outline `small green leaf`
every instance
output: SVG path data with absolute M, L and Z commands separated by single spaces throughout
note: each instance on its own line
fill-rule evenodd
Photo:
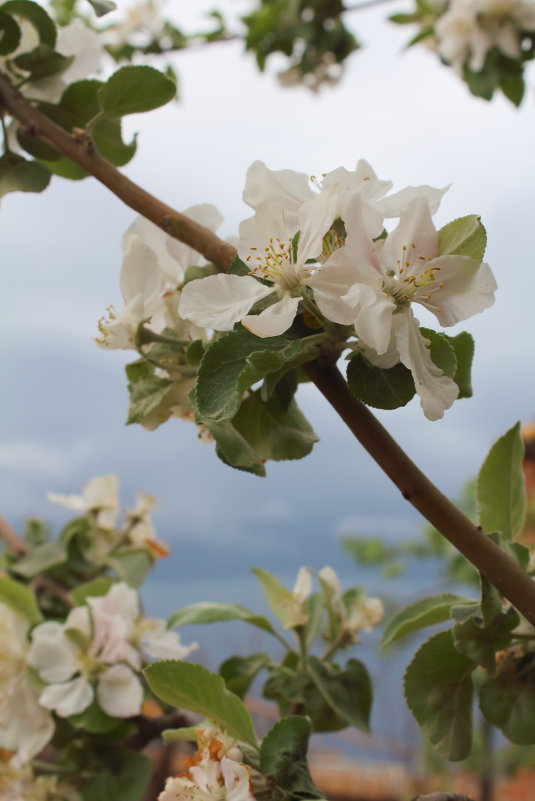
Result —
M 39 36 L 41 43 L 47 45 L 51 48 L 54 48 L 56 43 L 56 27 L 53 21 L 44 9 L 38 4 L 29 0 L 10 0 L 1 6 L 1 12 L 6 13 L 13 14 L 26 20 L 35 28 Z
M 88 597 L 102 596 L 106 594 L 113 585 L 114 583 L 112 579 L 105 577 L 101 577 L 85 582 L 72 589 L 70 593 L 70 597 L 74 605 L 78 606 L 84 604 L 84 603 Z
M 136 588 L 140 586 L 143 582 L 149 569 L 153 566 L 154 560 L 145 548 L 125 548 L 115 551 L 105 562 L 116 572 L 120 579 L 124 580 L 129 586 Z
M 51 161 L 43 159 L 42 164 L 50 173 L 71 180 L 81 180 L 85 178 L 89 175 L 86 171 L 70 159 L 66 157 L 62 157 L 62 158 Z
M 116 9 L 117 7 L 116 3 L 111 0 L 88 0 L 95 12 L 98 17 L 103 16 Z
M 92 139 L 97 149 L 101 155 L 115 166 L 123 166 L 129 162 L 136 153 L 137 146 L 135 134 L 131 143 L 124 143 L 122 136 L 121 120 L 117 119 L 108 119 L 106 118 L 95 124 L 92 133 Z
M 485 229 L 477 215 L 469 215 L 450 222 L 438 231 L 440 255 L 458 255 L 467 256 L 481 263 L 485 252 L 487 238 Z
M 371 364 L 363 355 L 359 353 L 350 359 L 347 370 L 347 381 L 351 392 L 365 404 L 374 408 L 393 409 L 404 406 L 411 400 L 415 393 L 414 381 L 411 373 L 403 364 L 399 363 L 393 367 L 388 369 L 379 368 Z
M 452 762 L 463 759 L 470 753 L 472 738 L 472 709 L 473 687 L 471 675 L 476 666 L 471 660 L 457 651 L 454 646 L 451 631 L 445 631 L 432 637 L 422 645 L 407 668 L 404 679 L 405 693 L 407 703 L 423 732 L 431 741 L 441 755 Z
M 167 660 L 150 665 L 143 671 L 151 690 L 164 702 L 205 716 L 238 740 L 256 748 L 257 740 L 251 717 L 241 699 L 227 689 L 221 676 L 211 673 L 201 665 L 177 661 Z
M 102 110 L 110 117 L 116 118 L 135 113 L 145 112 L 161 106 L 170 101 L 176 94 L 176 85 L 159 71 L 151 67 L 145 66 L 125 66 L 112 75 L 99 91 L 99 99 Z
M 293 593 L 281 584 L 276 577 L 264 569 L 256 568 L 250 570 L 255 574 L 259 581 L 269 606 L 273 613 L 283 625 L 287 624 L 295 615 L 295 607 L 300 605 Z
M 11 153 L 7 153 L 0 158 L 0 198 L 8 193 L 17 191 L 30 192 L 41 192 L 48 186 L 50 179 L 50 171 L 44 166 L 36 162 L 26 160 L 18 155 Z
M 487 679 L 480 689 L 480 708 L 485 718 L 490 724 L 499 728 L 510 741 L 518 745 L 533 745 L 535 741 L 535 672 L 532 652 L 525 657 L 519 659 L 509 655 L 501 667 L 497 677 Z
M 445 593 L 443 594 L 421 598 L 398 612 L 388 621 L 384 631 L 381 646 L 385 647 L 401 638 L 410 634 L 424 627 L 441 623 L 449 619 L 452 608 L 460 604 L 469 603 L 470 599 L 453 594 Z
M 12 568 L 12 571 L 27 578 L 30 578 L 52 567 L 62 564 L 66 561 L 67 557 L 65 548 L 63 544 L 58 542 L 51 542 L 38 546 L 30 551 L 15 563 Z
M 346 721 L 346 725 L 351 725 L 365 732 L 369 732 L 369 720 L 372 702 L 372 687 L 370 678 L 367 670 L 363 663 L 355 659 L 350 659 L 342 670 L 335 670 L 333 666 L 325 664 L 311 655 L 308 665 L 308 671 L 321 696 L 333 711 L 341 718 Z
M 454 337 L 447 337 L 449 341 L 454 348 L 457 362 L 457 369 L 453 378 L 459 389 L 458 399 L 472 397 L 473 392 L 471 382 L 471 370 L 474 353 L 474 341 L 472 336 L 466 332 L 462 332 Z
M 498 614 L 490 623 L 486 624 L 483 618 L 476 614 L 464 621 L 453 626 L 452 633 L 456 650 L 463 654 L 475 663 L 482 666 L 490 675 L 494 674 L 496 665 L 495 654 L 510 643 L 511 631 L 518 626 L 520 619 L 514 608 L 510 608 L 507 612 Z
M 316 787 L 310 775 L 307 759 L 308 745 L 311 732 L 310 720 L 305 717 L 294 715 L 286 718 L 276 723 L 263 740 L 260 752 L 260 767 L 261 773 L 269 778 L 272 784 L 280 787 L 289 798 L 312 799 L 320 799 L 324 797 L 320 790 Z
M 223 678 L 228 689 L 233 692 L 241 698 L 244 697 L 255 678 L 262 669 L 269 667 L 272 663 L 269 655 L 262 653 L 258 653 L 246 657 L 234 656 L 224 661 L 220 666 L 219 673 Z
M 27 618 L 29 622 L 33 624 L 38 622 L 43 619 L 34 594 L 29 588 L 15 580 L 2 576 L 0 579 L 0 602 L 5 604 L 23 616 Z
M 49 144 L 44 142 L 37 137 L 24 133 L 24 129 L 17 127 L 16 132 L 17 140 L 23 149 L 32 156 L 37 159 L 47 161 L 54 161 L 60 158 L 60 153 Z
M 287 406 L 277 393 L 264 403 L 257 392 L 251 392 L 243 402 L 232 422 L 236 430 L 244 437 L 261 459 L 278 461 L 304 458 L 311 452 L 314 444 L 319 439 L 293 399 Z
M 127 424 L 142 423 L 164 400 L 167 395 L 172 389 L 175 382 L 170 379 L 164 378 L 154 375 L 146 375 L 134 380 L 129 380 L 128 386 L 130 397 L 130 401 Z
M 207 348 L 200 365 L 195 395 L 198 412 L 202 419 L 222 420 L 233 418 L 239 409 L 245 392 L 255 383 L 270 373 L 277 372 L 285 366 L 290 370 L 312 359 L 317 355 L 318 343 L 306 340 L 290 340 L 283 336 L 261 339 L 242 328 L 223 335 Z
M 103 711 L 95 701 L 80 714 L 70 716 L 68 720 L 74 727 L 83 729 L 93 733 L 106 733 L 111 731 L 121 725 L 123 721 L 115 717 L 110 716 Z
M 230 420 L 214 421 L 205 419 L 202 422 L 216 442 L 216 452 L 219 458 L 226 464 L 232 467 L 263 477 L 267 474 L 263 462 L 254 449 L 238 431 Z
M 20 69 L 30 73 L 32 81 L 39 81 L 65 71 L 72 62 L 75 57 L 68 57 L 56 52 L 51 48 L 45 44 L 41 44 L 33 50 L 22 54 L 13 59 L 15 63 Z
M 524 476 L 522 468 L 524 449 L 519 422 L 494 443 L 480 470 L 477 481 L 477 504 L 480 525 L 485 532 L 499 531 L 506 539 L 512 540 L 522 531 L 526 513 L 526 497 Z
M 0 56 L 4 56 L 9 54 L 14 51 L 18 47 L 21 37 L 21 31 L 19 26 L 15 20 L 9 15 L 0 10 Z
M 246 608 L 238 604 L 232 604 L 213 602 L 200 602 L 185 607 L 172 614 L 168 621 L 168 627 L 173 628 L 188 625 L 194 625 L 235 620 L 241 620 L 270 633 L 274 632 L 273 627 L 267 618 L 255 614 Z
M 500 80 L 500 87 L 504 95 L 517 107 L 520 105 L 524 96 L 525 88 L 522 67 L 518 64 L 518 69 L 505 71 L 502 74 Z

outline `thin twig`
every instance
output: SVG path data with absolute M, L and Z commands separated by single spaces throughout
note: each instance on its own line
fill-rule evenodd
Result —
M 9 549 L 14 553 L 18 555 L 25 554 L 28 550 L 28 545 L 17 533 L 8 521 L 3 518 L 0 518 L 0 537 L 6 544 Z
M 535 626 L 535 584 L 517 564 L 472 524 L 470 520 L 445 497 L 414 464 L 366 407 L 353 396 L 342 376 L 333 364 L 314 361 L 305 366 L 306 372 L 362 444 L 411 503 L 479 570 L 496 586 L 531 623 Z M 173 237 L 193 247 L 224 272 L 236 256 L 236 250 L 209 230 L 170 208 L 128 179 L 96 153 L 90 139 L 85 136 L 72 135 L 54 123 L 32 106 L 0 74 L 0 104 L 26 128 L 26 133 L 48 143 L 81 166 L 106 186 L 126 204 L 156 224 Z

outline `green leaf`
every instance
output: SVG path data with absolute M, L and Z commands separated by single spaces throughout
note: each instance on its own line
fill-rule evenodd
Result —
M 46 168 L 52 174 L 71 180 L 81 180 L 85 178 L 89 175 L 86 171 L 70 159 L 66 157 L 62 157 L 62 158 L 51 161 L 44 159 L 42 161 L 42 166 Z
M 224 661 L 220 666 L 219 673 L 223 678 L 228 689 L 233 692 L 241 698 L 243 698 L 257 675 L 263 669 L 268 667 L 272 664 L 270 656 L 261 652 L 247 657 L 234 656 Z
M 411 373 L 403 364 L 399 363 L 393 367 L 388 369 L 379 368 L 371 364 L 363 355 L 359 353 L 350 359 L 347 370 L 347 381 L 351 392 L 365 404 L 374 408 L 393 409 L 404 406 L 411 400 L 415 393 L 414 381 Z
M 102 596 L 106 594 L 115 582 L 111 579 L 106 577 L 100 577 L 80 584 L 70 591 L 70 597 L 74 605 L 78 606 L 84 604 L 84 603 L 88 597 Z
M 23 128 L 17 127 L 16 132 L 17 140 L 23 149 L 32 156 L 37 159 L 48 161 L 53 161 L 60 158 L 60 153 L 50 145 L 44 142 L 35 136 L 29 135 L 25 133 Z
M 125 749 L 121 760 L 114 766 L 115 770 L 113 774 L 103 769 L 96 778 L 92 779 L 82 792 L 82 801 L 109 801 L 109 799 L 116 799 L 116 801 L 141 801 L 148 786 L 153 772 L 153 763 L 140 752 L 132 752 Z
M 134 380 L 130 378 L 131 373 L 128 372 L 129 364 L 127 367 L 127 374 L 129 379 L 128 388 L 130 396 L 130 401 L 127 424 L 142 423 L 163 401 L 172 388 L 175 382 L 170 379 L 164 378 L 154 375 L 142 375 Z
M 436 366 L 440 368 L 447 377 L 454 378 L 457 370 L 457 362 L 455 349 L 449 337 L 443 333 L 437 332 L 431 329 L 420 327 L 420 332 L 429 342 L 429 349 L 432 360 Z
M 21 37 L 21 31 L 19 26 L 13 18 L 9 15 L 0 10 L 0 55 L 3 56 L 7 55 L 12 52 L 18 47 Z
M 526 497 L 524 476 L 522 468 L 524 449 L 519 422 L 499 439 L 492 446 L 480 470 L 477 481 L 477 505 L 480 525 L 485 532 L 499 531 L 507 540 L 512 540 L 522 531 L 526 513 Z
M 520 105 L 524 96 L 525 87 L 522 68 L 519 64 L 517 70 L 510 70 L 502 72 L 500 79 L 500 87 L 504 95 L 517 107 Z
M 457 362 L 457 369 L 453 378 L 459 389 L 458 399 L 472 397 L 473 392 L 471 382 L 471 370 L 474 351 L 474 341 L 472 336 L 466 332 L 462 332 L 454 337 L 447 337 L 449 341 L 454 348 Z
M 137 145 L 135 134 L 131 143 L 124 143 L 122 136 L 121 120 L 104 119 L 94 125 L 92 132 L 92 139 L 97 149 L 102 156 L 116 166 L 123 166 L 131 160 L 136 153 Z
M 288 406 L 279 395 L 275 394 L 266 402 L 262 401 L 258 392 L 251 392 L 243 402 L 232 422 L 234 427 L 248 442 L 262 460 L 290 460 L 303 458 L 311 452 L 314 444 L 319 439 L 293 399 Z
M 385 647 L 405 636 L 424 627 L 441 623 L 449 619 L 452 608 L 460 604 L 469 603 L 470 599 L 454 594 L 445 593 L 437 595 L 421 598 L 398 612 L 388 621 L 383 634 L 381 646 Z
M 372 702 L 372 687 L 370 678 L 367 670 L 363 663 L 355 659 L 349 659 L 344 669 L 336 671 L 332 665 L 326 665 L 315 657 L 311 656 L 308 663 L 308 670 L 313 681 L 324 700 L 339 717 L 346 721 L 346 725 L 351 725 L 366 732 L 369 732 L 369 720 Z
M 226 688 L 222 677 L 209 671 L 200 665 L 178 661 L 167 660 L 150 665 L 143 671 L 151 690 L 164 702 L 205 716 L 238 740 L 256 748 L 257 740 L 251 717 L 241 699 Z
M 9 0 L 0 7 L 2 12 L 12 14 L 16 16 L 21 17 L 30 22 L 37 32 L 42 43 L 49 46 L 50 48 L 54 48 L 56 43 L 56 26 L 45 10 L 38 4 L 29 0 Z
M 449 223 L 439 230 L 438 234 L 439 240 L 439 251 L 441 255 L 458 255 L 467 256 L 479 262 L 483 261 L 487 239 L 485 229 L 477 215 L 470 215 L 457 219 Z
M 266 473 L 263 461 L 254 449 L 238 431 L 230 420 L 214 421 L 205 419 L 201 422 L 208 430 L 216 443 L 216 452 L 219 458 L 226 464 L 237 469 L 243 470 L 264 477 Z
M 56 52 L 47 45 L 41 44 L 33 50 L 22 54 L 13 59 L 15 63 L 20 69 L 30 73 L 32 81 L 38 81 L 65 71 L 75 58 L 73 57 L 68 57 Z
M 116 3 L 111 0 L 88 0 L 95 12 L 98 17 L 103 16 L 116 9 L 117 7 Z
M 250 269 L 237 255 L 229 266 L 228 272 L 231 274 L 244 276 L 250 274 Z
M 252 568 L 251 570 L 259 580 L 270 609 L 280 622 L 285 625 L 295 617 L 295 608 L 300 605 L 293 593 L 281 584 L 276 577 L 264 569 L 256 568 Z
M 129 586 L 136 588 L 140 586 L 143 582 L 149 569 L 153 566 L 154 561 L 146 549 L 126 548 L 115 551 L 106 561 L 106 564 L 116 572 L 120 579 L 124 580 Z
M 490 724 L 499 728 L 509 740 L 518 745 L 531 745 L 535 743 L 535 674 L 532 652 L 527 657 L 515 658 L 509 655 L 501 667 L 497 677 L 486 679 L 480 690 L 480 706 L 482 714 Z
M 63 544 L 58 542 L 50 542 L 38 546 L 30 551 L 15 563 L 12 568 L 14 572 L 27 578 L 30 578 L 55 566 L 62 564 L 66 561 L 67 557 L 65 548 Z
M 511 631 L 518 626 L 520 619 L 514 608 L 510 608 L 507 612 L 500 613 L 490 622 L 486 624 L 482 616 L 474 614 L 462 623 L 457 623 L 452 630 L 454 644 L 457 651 L 463 654 L 475 663 L 482 666 L 491 676 L 495 671 L 496 666 L 495 653 L 510 644 Z
M 35 162 L 26 160 L 18 155 L 11 153 L 6 153 L 0 159 L 0 198 L 8 193 L 17 191 L 30 192 L 41 192 L 48 186 L 50 179 L 50 171 L 44 166 Z
M 151 67 L 145 66 L 125 66 L 112 75 L 99 91 L 99 99 L 102 110 L 109 116 L 113 118 L 121 117 L 129 114 L 144 112 L 160 107 L 170 101 L 176 94 L 176 85 L 159 71 Z
M 443 757 L 452 761 L 464 759 L 470 753 L 472 738 L 472 709 L 473 687 L 471 674 L 475 667 L 474 663 L 455 649 L 451 632 L 446 630 L 432 637 L 422 645 L 407 668 L 404 679 L 405 695 L 409 707 L 423 731 Z
M 284 365 L 291 369 L 312 359 L 317 355 L 318 345 L 306 340 L 289 340 L 283 336 L 261 339 L 242 328 L 223 335 L 207 348 L 200 364 L 195 394 L 197 407 L 200 417 L 204 419 L 222 420 L 233 418 L 240 406 L 244 393 L 255 383 L 270 373 L 279 371 Z
M 320 790 L 316 787 L 310 775 L 307 759 L 308 745 L 311 732 L 310 720 L 302 716 L 292 715 L 276 723 L 263 740 L 260 752 L 260 772 L 271 780 L 271 784 L 278 786 L 291 798 L 312 799 L 319 799 L 324 797 Z
M 173 628 L 188 625 L 194 625 L 235 620 L 241 620 L 270 633 L 274 632 L 273 626 L 267 618 L 255 614 L 245 607 L 238 604 L 232 604 L 213 602 L 200 602 L 185 607 L 172 614 L 168 621 L 168 627 Z
M 93 733 L 106 733 L 111 731 L 121 725 L 123 721 L 115 717 L 110 716 L 103 711 L 96 700 L 80 714 L 69 716 L 68 720 L 74 727 L 83 729 Z
M 7 577 L 0 576 L 0 602 L 5 604 L 23 616 L 27 618 L 29 622 L 33 624 L 42 620 L 42 616 L 37 604 L 34 593 L 26 586 L 18 582 Z

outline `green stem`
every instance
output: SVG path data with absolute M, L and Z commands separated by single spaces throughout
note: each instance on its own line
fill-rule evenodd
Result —
M 2 130 L 4 143 L 4 153 L 9 154 L 12 152 L 9 146 L 8 135 L 7 127 L 5 123 L 4 115 L 0 113 L 0 122 Z

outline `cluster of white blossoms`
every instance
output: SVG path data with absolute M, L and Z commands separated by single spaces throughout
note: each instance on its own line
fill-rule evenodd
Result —
M 113 584 L 105 595 L 86 598 L 86 604 L 72 608 L 64 623 L 49 621 L 39 624 L 32 630 L 27 662 L 45 685 L 37 699 L 40 705 L 64 718 L 84 712 L 95 700 L 103 711 L 112 717 L 125 718 L 140 714 L 143 700 L 143 687 L 139 674 L 145 659 L 185 659 L 197 646 L 197 642 L 187 646 L 182 645 L 178 634 L 168 629 L 164 620 L 156 618 L 146 618 L 140 614 L 138 593 L 124 582 Z
M 434 45 L 440 56 L 460 73 L 465 65 L 474 72 L 479 72 L 483 69 L 487 54 L 495 47 L 507 57 L 516 60 L 522 57 L 522 41 L 525 33 L 535 31 L 535 3 L 531 0 L 450 0 L 445 11 L 439 18 L 434 27 L 435 36 Z
M 175 777 L 168 778 L 164 789 L 158 797 L 158 801 L 255 801 L 251 786 L 250 768 L 242 762 L 242 755 L 237 742 L 216 727 L 197 730 L 197 752 L 189 761 L 186 771 Z
M 259 338 L 280 335 L 289 329 L 301 305 L 313 304 L 328 321 L 352 327 L 368 360 L 385 369 L 401 362 L 411 371 L 424 413 L 430 419 L 439 419 L 458 395 L 458 386 L 433 363 L 427 342 L 413 313 L 413 304 L 419 304 L 434 314 L 442 326 L 451 326 L 492 305 L 496 284 L 489 266 L 466 256 L 440 254 L 438 233 L 431 218 L 444 192 L 427 186 L 411 187 L 387 196 L 392 183 L 378 179 L 370 166 L 361 159 L 353 173 L 340 167 L 317 181 L 290 170 L 270 171 L 262 162 L 255 162 L 248 171 L 244 199 L 256 213 L 241 224 L 238 253 L 250 270 L 248 275 L 218 274 L 192 281 L 183 288 L 178 306 L 178 315 L 196 325 L 218 331 L 230 331 L 238 321 Z M 385 219 L 399 217 L 398 226 L 385 237 Z M 261 300 L 264 307 L 260 314 L 251 314 L 252 307 Z
M 101 550 L 107 551 L 121 542 L 125 542 L 135 547 L 147 550 L 153 558 L 159 558 L 168 555 L 168 547 L 157 539 L 157 535 L 151 520 L 150 514 L 156 503 L 154 496 L 138 492 L 136 506 L 132 509 L 126 510 L 126 516 L 121 530 L 116 530 L 120 507 L 118 495 L 119 483 L 117 476 L 111 474 L 93 478 L 82 490 L 81 495 L 67 495 L 52 493 L 47 494 L 48 500 L 89 516 L 94 524 L 104 535 Z

